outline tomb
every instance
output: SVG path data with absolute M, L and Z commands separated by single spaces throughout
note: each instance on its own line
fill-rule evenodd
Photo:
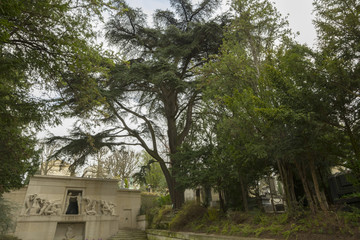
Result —
M 13 234 L 23 240 L 59 240 L 70 239 L 74 240 L 97 239 L 106 239 L 118 232 L 119 229 L 130 228 L 136 228 L 137 224 L 136 219 L 140 209 L 141 199 L 139 190 L 119 189 L 117 180 L 107 179 L 82 178 L 59 176 L 34 176 L 27 187 L 12 193 L 4 194 L 4 198 L 17 203 L 20 207 L 16 213 L 16 227 Z

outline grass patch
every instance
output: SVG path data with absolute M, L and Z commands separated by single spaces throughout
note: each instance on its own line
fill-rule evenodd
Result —
M 175 231 L 187 231 L 226 235 L 230 235 L 248 237 L 259 237 L 292 240 L 292 239 L 301 240 L 310 239 L 327 240 L 349 240 L 347 239 L 356 240 L 360 239 L 360 209 L 355 209 L 351 212 L 320 212 L 314 215 L 307 211 L 302 210 L 297 212 L 277 214 L 268 214 L 257 211 L 245 213 L 239 211 L 235 211 L 224 214 L 216 208 L 206 208 L 194 202 L 190 202 L 185 204 L 176 214 L 171 210 L 170 206 L 166 206 L 162 208 L 156 208 L 152 220 L 152 228 L 165 229 Z
M 218 209 L 212 208 L 207 209 L 195 203 L 187 203 L 171 220 L 167 229 L 175 231 L 187 231 L 226 235 L 230 235 L 248 237 L 258 237 L 282 239 L 312 239 L 310 236 L 316 236 L 314 239 L 350 239 L 360 239 L 360 211 L 341 213 L 329 212 L 325 213 L 321 212 L 313 216 L 310 212 L 304 212 L 293 214 L 284 213 L 282 214 L 267 214 L 260 212 L 252 212 L 248 213 L 240 212 L 231 212 L 226 215 L 222 214 Z M 159 215 L 154 219 L 154 223 L 158 223 L 163 215 L 162 211 L 159 211 Z

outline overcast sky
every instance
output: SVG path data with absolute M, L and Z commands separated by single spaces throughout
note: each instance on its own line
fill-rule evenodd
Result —
M 284 16 L 288 15 L 288 18 L 291 29 L 295 32 L 299 32 L 300 36 L 296 39 L 301 43 L 306 43 L 310 46 L 312 46 L 316 37 L 316 33 L 313 24 L 312 25 L 313 16 L 312 14 L 313 8 L 312 4 L 313 0 L 271 0 L 279 11 Z M 169 0 L 127 0 L 130 6 L 142 8 L 145 13 L 150 17 L 155 9 L 165 9 L 170 7 Z M 229 0 L 223 0 L 223 5 L 227 4 Z M 193 2 L 198 2 L 198 0 L 193 0 Z

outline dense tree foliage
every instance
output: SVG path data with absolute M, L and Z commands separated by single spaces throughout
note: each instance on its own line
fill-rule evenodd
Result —
M 284 185 L 285 197 L 289 210 L 295 210 L 304 199 L 312 211 L 328 210 L 328 201 L 325 195 L 330 168 L 336 166 L 347 166 L 357 176 L 359 161 L 356 156 L 358 144 L 356 135 L 359 84 L 358 77 L 358 52 L 356 52 L 358 42 L 358 15 L 359 3 L 355 1 L 316 1 L 315 5 L 318 16 L 316 22 L 318 28 L 320 48 L 314 50 L 296 43 L 286 25 L 269 1 L 264 0 L 252 1 L 241 0 L 233 2 L 234 18 L 230 26 L 226 30 L 224 42 L 219 53 L 202 70 L 203 79 L 202 86 L 206 87 L 207 105 L 204 118 L 212 119 L 215 136 L 211 142 L 212 149 L 206 157 L 193 149 L 205 149 L 198 146 L 206 145 L 205 141 L 197 141 L 183 156 L 188 159 L 189 165 L 185 166 L 183 174 L 184 184 L 190 178 L 200 185 L 209 182 L 220 191 L 224 191 L 225 203 L 230 206 L 235 200 L 230 193 L 237 191 L 243 198 L 235 207 L 241 204 L 244 210 L 248 209 L 248 192 L 257 187 L 259 181 L 275 171 L 279 174 Z M 345 44 L 341 35 L 347 39 Z M 196 134 L 205 134 L 203 130 Z M 197 166 L 194 171 L 191 166 Z M 205 182 L 202 176 L 207 176 Z M 296 186 L 301 186 L 301 192 Z
M 282 40 L 288 31 L 285 27 L 286 23 L 268 1 L 234 1 L 232 7 L 235 15 L 231 24 L 226 30 L 225 39 L 219 55 L 213 57 L 212 61 L 202 70 L 203 80 L 202 86 L 206 88 L 206 115 L 211 114 L 214 120 L 212 126 L 214 135 L 212 142 L 214 146 L 210 156 L 212 164 L 205 168 L 209 175 L 216 176 L 216 183 L 219 193 L 223 192 L 227 205 L 238 206 L 240 202 L 244 209 L 248 210 L 248 191 L 251 187 L 256 189 L 258 180 L 266 175 L 271 169 L 271 157 L 269 149 L 269 139 L 265 139 L 265 132 L 270 130 L 265 118 L 257 109 L 271 104 L 266 81 L 265 72 L 268 61 L 268 55 L 275 50 L 275 42 Z M 188 170 L 192 171 L 190 165 Z
M 318 90 L 324 96 L 323 100 L 328 108 L 328 116 L 322 120 L 326 123 L 340 130 L 347 136 L 349 145 L 351 149 L 344 162 L 352 170 L 358 181 L 360 181 L 360 161 L 359 108 L 360 68 L 360 64 L 359 60 L 360 56 L 360 2 L 356 0 L 335 1 L 317 0 L 314 4 L 317 15 L 315 23 L 318 32 L 319 46 L 318 70 L 322 76 L 321 80 L 315 83 Z
M 184 142 L 193 123 L 193 118 L 200 95 L 195 74 L 195 70 L 206 62 L 209 56 L 217 52 L 222 40 L 222 29 L 223 19 L 208 17 L 214 12 L 220 1 L 212 0 L 206 0 L 194 5 L 189 0 L 173 0 L 171 5 L 175 11 L 165 10 L 157 10 L 154 16 L 154 26 L 146 26 L 145 16 L 140 9 L 133 9 L 124 1 L 117 1 L 118 12 L 110 20 L 107 25 L 107 37 L 111 43 L 121 48 L 126 55 L 125 61 L 120 62 L 113 68 L 109 79 L 99 79 L 97 86 L 102 99 L 106 99 L 106 102 L 97 108 L 103 112 L 102 123 L 113 126 L 105 131 L 94 136 L 93 148 L 98 149 L 103 145 L 140 145 L 154 159 L 159 163 L 166 179 L 172 201 L 175 208 L 180 207 L 184 200 L 183 190 L 179 187 L 174 176 L 176 169 L 176 161 L 173 156 Z M 80 109 L 85 96 L 79 99 L 77 94 L 86 93 L 79 89 L 65 87 L 63 92 L 68 104 L 75 109 Z M 76 83 L 80 79 L 71 79 Z
M 19 187 L 23 184 L 26 173 L 32 174 L 36 168 L 37 160 L 35 148 L 35 131 L 30 130 L 38 129 L 41 124 L 55 115 L 56 109 L 50 114 L 49 109 L 56 101 L 51 103 L 35 97 L 34 93 L 40 89 L 55 89 L 59 86 L 68 84 L 67 78 L 71 76 L 82 76 L 84 80 L 83 89 L 87 89 L 87 85 L 92 81 L 85 81 L 84 75 L 90 80 L 89 73 L 101 71 L 99 63 L 101 59 L 97 51 L 90 47 L 91 38 L 95 36 L 91 26 L 91 15 L 100 14 L 100 10 L 106 5 L 101 1 L 85 1 L 41 0 L 34 1 L 6 0 L 1 2 L 0 7 L 0 110 L 1 118 L 0 122 L 1 128 L 0 139 L 1 143 L 0 152 L 1 163 L 0 168 L 0 194 L 15 187 Z

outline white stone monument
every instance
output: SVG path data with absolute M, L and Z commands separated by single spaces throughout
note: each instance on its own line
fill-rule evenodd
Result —
M 141 203 L 140 192 L 136 190 L 118 189 L 118 184 L 117 180 L 105 179 L 83 178 L 59 176 L 35 176 L 30 179 L 28 187 L 13 193 L 4 194 L 4 197 L 9 199 L 14 202 L 18 202 L 22 209 L 16 213 L 16 228 L 13 234 L 23 240 L 65 240 L 72 239 L 76 240 L 95 239 L 106 239 L 116 233 L 119 229 L 126 228 L 137 228 L 136 217 L 139 212 Z

